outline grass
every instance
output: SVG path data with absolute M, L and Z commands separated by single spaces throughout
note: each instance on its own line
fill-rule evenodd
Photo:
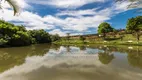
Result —
M 113 39 L 109 37 L 111 39 L 109 40 L 103 40 L 102 38 L 92 39 L 88 39 L 84 41 L 84 42 L 78 39 L 63 40 L 61 40 L 54 42 L 55 44 L 70 45 L 75 45 L 73 44 L 82 45 L 80 44 L 84 45 L 87 44 L 85 45 L 94 44 L 98 44 L 113 45 L 127 45 L 138 46 L 142 46 L 142 37 L 140 37 L 140 39 L 139 44 L 136 39 L 133 35 L 129 34 L 125 34 L 122 41 L 121 40 L 120 38 L 116 37 L 116 39 Z

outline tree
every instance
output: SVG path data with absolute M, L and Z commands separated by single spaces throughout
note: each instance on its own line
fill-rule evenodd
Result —
M 18 5 L 16 0 L 0 0 L 0 3 L 3 1 L 9 2 L 7 3 L 12 7 L 14 11 L 14 15 L 16 15 L 20 10 L 21 9 L 19 5 Z M 1 4 L 0 7 L 1 9 Z
M 50 43 L 51 41 L 51 35 L 47 32 L 43 30 L 33 30 L 27 31 L 24 26 L 17 26 L 15 25 L 2 20 L 0 20 L 0 47 L 11 46 L 21 46 L 30 45 L 36 43 Z M 58 36 L 55 36 L 54 40 L 58 38 Z
M 19 31 L 18 31 L 14 34 L 13 34 L 9 42 L 10 45 L 13 46 L 19 46 L 30 45 L 31 44 L 31 40 L 30 35 L 29 36 L 27 32 Z
M 36 43 L 50 43 L 51 42 L 51 38 L 49 34 L 50 33 L 48 33 L 42 29 L 40 30 L 33 30 L 29 31 L 29 33 L 33 39 L 33 41 L 34 39 Z
M 87 39 L 83 36 L 80 36 L 80 40 L 84 43 L 84 41 Z
M 142 16 L 137 16 L 137 17 L 129 19 L 127 23 L 126 29 L 128 30 L 126 31 L 131 31 L 132 32 L 134 36 L 136 36 L 138 42 L 139 42 L 141 34 L 142 28 Z
M 113 28 L 113 32 L 109 32 L 109 35 L 112 35 L 115 39 L 118 32 L 118 30 L 114 29 Z
M 25 26 L 16 26 L 13 24 L 0 20 L 0 33 L 1 37 L 0 37 L 2 44 L 3 45 L 18 46 L 30 45 L 31 43 L 30 35 L 27 33 L 25 28 L 23 27 Z
M 66 37 L 69 42 L 70 38 L 70 33 L 65 34 L 68 35 Z
M 119 31 L 118 34 L 119 32 L 119 36 L 122 42 L 125 32 L 126 31 Z
M 53 35 L 51 35 L 52 42 L 59 40 L 60 40 L 60 36 L 57 34 Z
M 114 31 L 113 30 L 113 29 L 109 23 L 104 22 L 100 24 L 98 28 L 98 32 L 99 34 L 103 34 L 104 40 L 106 36 L 106 33 Z

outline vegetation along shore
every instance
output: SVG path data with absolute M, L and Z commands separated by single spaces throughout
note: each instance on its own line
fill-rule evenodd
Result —
M 17 26 L 11 23 L 1 20 L 0 21 L 0 47 L 11 47 L 15 46 L 13 47 L 17 46 L 15 47 L 21 46 L 25 46 L 33 44 L 48 43 L 50 43 L 60 39 L 59 35 L 55 34 L 57 35 L 52 35 L 45 31 L 41 29 L 42 30 L 25 30 L 27 29 L 23 26 Z
M 100 44 L 115 45 L 132 45 L 141 46 L 142 44 L 142 40 L 141 42 L 142 38 L 141 36 L 142 34 L 142 16 L 136 16 L 138 17 L 128 19 L 126 27 L 126 29 L 114 29 L 110 24 L 105 22 L 101 23 L 98 27 L 98 33 L 96 34 L 82 35 L 70 36 L 69 32 L 66 37 L 62 37 L 60 40 L 53 42 L 56 44 L 70 45 L 75 44 L 79 45 L 82 44 Z
M 19 46 L 25 46 L 33 44 L 48 43 L 60 44 L 64 45 L 81 44 L 97 44 L 118 45 L 134 45 L 141 46 L 142 44 L 142 36 L 141 38 L 142 32 L 142 16 L 137 16 L 137 17 L 129 19 L 127 23 L 126 29 L 116 29 L 112 27 L 109 23 L 105 22 L 101 23 L 98 27 L 98 33 L 96 34 L 85 35 L 81 35 L 71 36 L 70 33 L 67 33 L 67 36 L 61 37 L 57 34 L 56 35 L 52 35 L 47 32 L 44 30 L 25 30 L 27 29 L 23 26 L 17 26 L 8 22 L 1 20 L 0 21 L 0 47 L 4 47 Z

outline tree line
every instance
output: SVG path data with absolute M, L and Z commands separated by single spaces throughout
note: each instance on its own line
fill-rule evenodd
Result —
M 54 41 L 59 40 L 60 38 L 58 34 L 54 35 L 52 35 L 42 29 L 40 30 L 26 30 L 26 28 L 25 27 L 21 25 L 22 26 L 17 26 L 11 23 L 7 22 L 3 20 L 0 20 L 0 47 L 11 46 L 24 46 L 33 44 L 44 43 L 50 43 Z
M 98 28 L 98 34 L 105 39 L 106 39 L 106 35 L 112 33 L 114 35 L 119 34 L 121 39 L 122 39 L 124 34 L 127 33 L 131 33 L 135 38 L 136 36 L 136 38 L 139 43 L 140 37 L 142 34 L 142 16 L 138 16 L 133 18 L 128 19 L 126 27 L 126 30 L 124 32 L 120 31 L 119 31 L 111 26 L 109 23 L 105 22 L 101 23 Z

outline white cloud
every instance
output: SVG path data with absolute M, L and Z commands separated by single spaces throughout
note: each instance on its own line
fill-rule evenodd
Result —
M 11 21 L 22 22 L 22 24 L 26 26 L 26 28 L 31 30 L 32 29 L 53 29 L 54 27 L 54 25 L 48 24 L 44 21 L 44 18 L 34 13 L 28 11 L 24 11 L 18 16 L 13 16 L 13 11 L 12 10 L 4 9 L 4 12 L 0 11 L 0 18 L 1 18 L 7 21 Z
M 61 11 L 62 12 L 55 14 L 58 16 L 62 16 L 66 15 L 71 16 L 75 16 L 73 17 L 67 17 L 67 18 L 63 20 L 59 19 L 62 21 L 58 24 L 62 24 L 62 28 L 66 30 L 74 30 L 78 31 L 83 32 L 89 28 L 93 27 L 96 28 L 97 28 L 99 24 L 107 20 L 108 20 L 112 19 L 110 18 L 117 14 L 125 11 L 128 10 L 127 7 L 130 3 L 129 2 L 125 2 L 122 4 L 123 3 L 118 3 L 114 4 L 110 7 L 108 7 L 102 10 L 97 11 L 96 9 L 79 10 Z M 89 16 L 82 16 L 84 15 L 91 15 Z
M 55 29 L 55 30 L 50 31 L 51 34 L 53 34 L 57 33 L 63 36 L 67 33 L 61 31 L 60 29 L 56 29 L 56 28 L 56 27 L 60 27 L 62 29 L 66 31 L 67 30 L 73 30 L 78 32 L 81 33 L 87 30 L 89 29 L 87 28 L 97 28 L 99 24 L 107 20 L 110 20 L 113 15 L 114 17 L 114 15 L 122 12 L 127 10 L 127 5 L 129 5 L 129 3 L 128 2 L 122 3 L 117 3 L 112 5 L 112 7 L 108 7 L 104 9 L 97 11 L 97 8 L 84 10 L 70 10 L 58 12 L 55 16 L 51 15 L 47 15 L 43 17 L 35 13 L 27 11 L 23 11 L 19 16 L 13 16 L 13 11 L 8 9 L 7 4 L 3 4 L 7 7 L 4 8 L 4 12 L 0 11 L 0 18 L 1 18 L 7 21 L 12 21 L 19 22 L 14 24 L 21 24 L 25 25 L 28 30 L 37 29 L 46 29 L 50 30 L 51 29 Z M 46 0 L 28 0 L 28 2 L 33 2 L 39 4 L 42 2 L 48 3 L 48 4 L 50 3 Z M 86 4 L 87 4 L 94 1 L 104 1 L 102 0 L 83 0 Z M 23 3 L 26 4 L 23 8 L 27 8 L 26 5 L 29 5 L 23 0 L 19 0 L 23 5 Z M 64 18 L 60 18 L 60 16 L 65 16 L 63 15 L 75 16 L 73 17 L 67 17 L 63 19 Z M 53 1 L 61 3 L 59 2 L 65 1 L 63 0 L 55 0 Z M 82 0 L 77 0 L 76 0 L 76 4 L 77 3 Z M 70 3 L 71 6 L 74 2 L 75 0 L 70 0 L 73 2 L 72 4 Z M 66 3 L 67 5 L 68 0 L 66 0 L 64 4 Z M 84 15 L 91 15 L 89 16 L 82 16 Z M 81 1 L 80 4 L 82 4 Z M 22 2 L 23 1 L 25 2 Z
M 52 24 L 56 26 L 58 26 L 65 30 L 71 30 L 82 31 L 86 30 L 90 27 L 96 27 L 96 29 L 98 25 L 102 22 L 106 20 L 109 20 L 109 17 L 101 15 L 96 15 L 92 17 L 82 17 L 84 16 L 80 17 L 74 17 L 76 18 L 71 17 L 68 17 L 64 19 L 63 19 L 56 17 L 52 16 L 48 16 L 44 17 L 44 20 L 49 22 L 48 23 Z
M 26 0 L 27 2 L 36 4 L 47 5 L 55 6 L 59 8 L 75 8 L 83 6 L 83 5 L 95 2 L 103 2 L 106 0 Z
M 125 1 L 123 2 L 118 2 L 114 5 L 113 5 L 115 10 L 127 10 L 128 9 L 128 5 L 132 4 L 130 3 L 132 2 Z
M 66 23 L 71 25 L 65 26 L 64 27 L 64 28 L 69 29 L 70 31 L 70 29 L 79 31 L 83 31 L 86 30 L 90 27 L 96 27 L 97 28 L 100 23 L 104 21 L 109 19 L 110 18 L 105 16 L 99 15 L 94 15 L 96 16 L 86 17 L 72 18 L 68 18 L 64 20 L 68 22 Z
M 88 15 L 92 15 L 96 14 L 95 10 L 97 9 L 86 9 L 88 10 L 84 10 L 72 11 L 67 10 L 69 11 L 60 11 L 62 12 L 55 14 L 58 16 L 68 15 L 69 16 L 77 16 L 75 17 L 79 16 Z
M 60 30 L 60 29 L 56 29 L 51 31 L 48 33 L 55 35 L 55 34 L 59 34 L 61 36 L 66 36 L 66 33 Z

